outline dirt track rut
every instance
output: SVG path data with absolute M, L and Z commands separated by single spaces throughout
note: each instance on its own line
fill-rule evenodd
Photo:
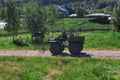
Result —
M 79 54 L 75 55 L 71 55 L 68 51 L 65 51 L 61 54 L 55 56 L 66 57 L 83 57 L 98 58 L 113 58 L 120 59 L 120 50 L 118 51 L 113 51 L 107 50 L 109 51 L 105 50 L 107 51 L 103 50 L 85 50 L 87 51 L 83 51 Z M 40 51 L 26 50 L 20 50 L 14 51 L 0 50 L 0 56 L 44 56 L 42 57 L 47 56 L 47 57 L 54 56 L 48 51 Z

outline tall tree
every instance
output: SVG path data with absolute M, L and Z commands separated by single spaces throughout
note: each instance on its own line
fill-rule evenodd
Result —
M 120 0 L 119 0 L 118 4 L 114 9 L 114 24 L 116 28 L 117 31 L 120 31 L 120 21 L 119 23 L 120 19 Z
M 52 26 L 52 34 L 53 32 L 53 28 L 55 27 L 56 21 L 58 17 L 57 10 L 56 11 L 56 6 L 55 5 L 51 5 L 49 6 L 48 6 L 46 10 L 47 10 L 47 22 L 49 26 Z
M 6 16 L 7 20 L 6 18 L 7 25 L 6 23 L 5 29 L 11 34 L 12 34 L 13 38 L 14 41 L 14 35 L 15 37 L 18 33 L 18 29 L 20 28 L 20 17 L 19 12 L 15 4 L 14 0 L 7 0 L 6 3 Z
M 38 3 L 38 0 L 33 0 L 35 1 L 30 2 L 25 5 L 24 10 L 26 24 L 28 29 L 32 35 L 32 37 L 35 33 L 36 35 L 33 37 L 37 38 L 36 40 L 35 38 L 35 41 L 39 41 L 37 40 L 39 39 L 43 39 L 41 41 L 43 40 L 44 36 L 43 37 L 39 36 L 36 36 L 38 35 L 36 33 L 43 32 L 43 36 L 44 35 L 46 22 L 47 21 L 46 17 L 46 13 L 45 9 L 41 6 L 42 4 L 40 0 L 39 1 Z M 38 38 L 36 37 L 39 37 L 40 38 Z
M 56 6 L 55 5 L 51 5 L 47 7 L 47 20 L 49 24 L 53 26 L 55 23 L 58 17 L 57 10 L 56 11 Z

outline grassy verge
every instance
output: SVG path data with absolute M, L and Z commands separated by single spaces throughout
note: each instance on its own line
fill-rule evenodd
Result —
M 43 43 L 34 44 L 31 42 L 31 38 L 30 34 L 23 34 L 25 35 L 20 35 L 16 37 L 16 39 L 20 39 L 21 38 L 23 42 L 29 44 L 29 46 L 25 46 L 21 47 L 13 44 L 12 40 L 12 36 L 6 37 L 1 37 L 0 40 L 0 50 L 45 50 L 49 48 L 48 43 L 47 44 L 46 41 L 47 37 L 44 42 L 46 43 Z M 48 40 L 47 39 L 47 41 L 48 41 Z
M 54 32 L 55 31 L 65 31 L 69 32 L 74 31 L 78 31 L 86 29 L 99 28 L 104 28 L 104 27 L 109 25 L 104 25 L 96 23 L 92 23 L 87 20 L 89 19 L 83 18 L 65 18 L 61 19 L 56 22 L 56 26 L 53 27 L 55 28 L 50 27 L 49 25 L 47 29 L 48 31 L 52 31 L 52 28 Z M 111 27 L 111 25 L 108 26 Z
M 87 18 L 65 18 L 57 20 L 55 26 L 54 27 L 49 25 L 47 27 L 47 32 L 53 32 L 51 31 L 55 32 L 68 31 L 66 32 L 76 31 L 87 30 L 95 28 L 104 28 L 102 29 L 107 28 L 112 28 L 112 24 L 103 24 L 93 23 L 89 22 Z M 27 29 L 23 27 L 17 32 L 20 33 L 24 32 L 24 33 L 29 31 L 25 30 Z M 7 31 L 3 30 L 0 30 L 0 35 L 8 35 Z
M 120 50 L 120 33 L 118 32 L 96 32 L 92 33 L 85 33 L 81 35 L 84 35 L 86 39 L 85 40 L 85 44 L 84 45 L 85 49 L 89 49 L 93 48 L 94 49 L 109 50 Z
M 31 38 L 30 34 L 26 34 L 26 33 L 23 34 L 18 36 L 18 38 L 21 36 L 23 40 L 23 42 L 28 43 L 29 45 L 29 47 L 19 47 L 13 44 L 12 41 L 12 37 L 7 33 L 8 32 L 4 30 L 0 30 L 0 35 L 4 35 L 0 37 L 0 49 L 15 50 L 39 50 L 43 49 L 47 50 L 49 49 L 48 42 L 49 38 L 52 38 L 52 35 L 55 39 L 60 33 L 60 32 L 65 31 L 67 31 L 68 34 L 73 31 L 77 31 L 76 34 L 77 36 L 81 36 L 81 35 L 85 36 L 85 42 L 84 47 L 85 51 L 87 49 L 93 49 L 110 50 L 120 50 L 120 33 L 118 32 L 105 32 L 103 31 L 99 32 L 101 31 L 87 32 L 79 32 L 79 29 L 84 29 L 97 28 L 95 27 L 99 28 L 104 27 L 102 28 L 108 27 L 112 27 L 112 25 L 111 24 L 107 25 L 109 24 L 104 25 L 95 23 L 92 23 L 88 22 L 88 19 L 82 18 L 66 18 L 58 20 L 56 24 L 57 24 L 53 29 L 53 34 L 49 32 L 47 32 L 44 39 L 44 43 L 32 44 L 31 39 Z M 47 29 L 48 31 L 52 31 L 50 25 Z M 27 31 L 26 30 L 21 30 L 18 32 L 22 33 Z M 9 37 L 5 37 L 6 34 Z M 61 31 L 59 32 L 54 32 L 56 31 Z
M 77 31 L 76 36 L 85 36 L 84 50 L 90 49 L 99 50 L 120 50 L 120 33 L 118 32 L 88 32 L 84 33 L 78 32 Z M 0 49 L 7 50 L 47 50 L 49 49 L 49 45 L 48 44 L 49 38 L 52 38 L 52 33 L 48 33 L 45 35 L 44 42 L 45 43 L 32 44 L 31 39 L 31 38 L 30 34 L 19 35 L 17 38 L 21 37 L 23 41 L 24 42 L 29 44 L 29 47 L 19 47 L 17 46 L 12 43 L 12 37 L 1 37 L 0 40 Z M 54 38 L 58 36 L 59 35 L 61 34 L 59 33 L 53 33 L 53 36 Z
M 70 58 L 56 58 L 38 57 L 0 57 L 0 79 L 6 80 L 10 79 L 8 80 L 120 80 L 120 60 L 108 59 L 90 59 Z
M 8 33 L 6 30 L 0 29 L 0 35 L 7 35 Z

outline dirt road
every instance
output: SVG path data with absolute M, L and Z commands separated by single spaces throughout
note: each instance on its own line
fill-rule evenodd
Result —
M 80 54 L 76 55 L 71 55 L 68 51 L 64 51 L 62 54 L 58 55 L 55 56 L 68 57 L 83 57 L 98 58 L 113 58 L 120 59 L 120 51 L 110 51 L 96 50 L 85 50 L 87 51 L 82 51 Z M 2 50 L 0 50 L 0 56 L 44 56 L 42 57 L 47 56 L 47 57 L 54 56 L 48 51 L 39 51 L 25 50 L 10 51 Z

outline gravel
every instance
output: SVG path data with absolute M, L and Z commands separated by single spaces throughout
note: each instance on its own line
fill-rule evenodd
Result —
M 109 58 L 120 59 L 120 50 L 116 51 L 106 50 L 87 50 L 83 51 L 79 54 L 75 55 L 72 55 L 68 52 L 70 51 L 65 51 L 62 53 L 58 55 L 53 55 L 48 51 L 40 51 L 36 50 L 38 51 L 34 50 L 36 51 L 32 50 L 18 50 L 14 51 L 0 50 L 0 56 L 36 56 L 49 57 L 53 56 L 58 57 L 58 56 L 61 57 L 77 57 L 81 58 L 85 57 L 88 58 L 86 57 L 93 58 Z

